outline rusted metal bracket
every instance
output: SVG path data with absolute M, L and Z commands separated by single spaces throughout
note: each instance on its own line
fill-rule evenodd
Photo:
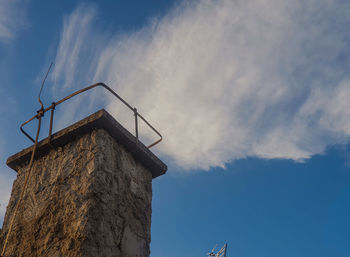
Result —
M 36 141 L 22 128 L 27 124 L 36 118 L 38 119 L 44 116 L 47 111 L 51 110 L 50 121 L 49 133 L 48 137 L 50 142 L 52 135 L 54 111 L 57 106 L 69 99 L 77 95 L 94 88 L 99 86 L 104 88 L 110 92 L 130 109 L 134 113 L 135 123 L 135 131 L 136 143 L 137 145 L 139 140 L 138 133 L 138 118 L 142 119 L 142 120 L 161 138 L 149 145 L 148 148 L 150 148 L 162 141 L 162 135 L 140 114 L 139 114 L 136 108 L 134 108 L 121 97 L 105 84 L 100 82 L 95 84 L 88 86 L 80 90 L 76 91 L 69 95 L 56 102 L 53 102 L 50 106 L 46 108 L 41 103 L 41 109 L 37 113 L 37 114 L 22 124 L 20 127 L 21 132 L 34 143 Z

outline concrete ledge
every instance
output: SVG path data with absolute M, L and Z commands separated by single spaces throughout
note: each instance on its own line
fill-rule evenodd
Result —
M 166 173 L 167 166 L 144 145 L 139 141 L 136 146 L 136 138 L 119 123 L 108 113 L 103 108 L 95 113 L 72 125 L 53 134 L 50 145 L 47 138 L 39 142 L 36 151 L 35 160 L 46 154 L 53 148 L 60 147 L 74 140 L 79 136 L 90 132 L 95 129 L 104 129 L 119 143 L 123 145 L 134 157 L 137 160 L 152 172 L 152 177 L 155 178 Z M 30 160 L 31 153 L 33 145 L 9 157 L 6 163 L 10 167 L 16 171 L 16 167 L 22 165 Z

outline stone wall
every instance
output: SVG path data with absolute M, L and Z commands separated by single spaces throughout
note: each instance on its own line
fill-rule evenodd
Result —
M 19 210 L 15 225 L 10 237 L 5 256 L 48 256 L 53 257 L 106 256 L 140 257 L 149 256 L 150 232 L 151 223 L 152 177 L 151 172 L 138 162 L 122 145 L 118 143 L 104 129 L 97 129 L 76 139 L 62 147 L 52 149 L 44 156 L 34 162 L 32 173 L 25 196 Z M 26 169 L 26 164 L 16 168 L 18 174 L 13 186 L 11 198 L 6 213 L 2 231 L 4 237 L 8 229 L 9 221 L 20 193 Z

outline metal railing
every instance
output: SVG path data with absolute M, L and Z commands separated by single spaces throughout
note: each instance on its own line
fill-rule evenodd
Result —
M 139 141 L 138 130 L 138 117 L 144 121 L 144 122 L 161 138 L 149 145 L 148 148 L 150 148 L 155 145 L 162 141 L 162 135 L 139 113 L 135 107 L 134 108 L 121 97 L 105 84 L 100 82 L 95 84 L 88 86 L 80 90 L 76 91 L 69 95 L 56 102 L 53 102 L 48 108 L 44 108 L 39 96 L 39 101 L 41 105 L 41 109 L 36 112 L 38 113 L 22 124 L 20 127 L 21 132 L 26 136 L 34 143 L 36 141 L 22 128 L 27 124 L 36 118 L 40 120 L 44 115 L 47 111 L 51 110 L 50 120 L 49 133 L 48 137 L 50 142 L 52 137 L 53 120 L 55 108 L 60 104 L 77 95 L 94 88 L 100 86 L 106 89 L 116 97 L 130 109 L 134 113 L 135 121 L 135 129 L 136 145 Z

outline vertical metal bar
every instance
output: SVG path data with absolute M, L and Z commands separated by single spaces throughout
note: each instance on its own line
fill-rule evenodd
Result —
M 138 119 L 137 121 L 138 116 L 136 107 L 132 110 L 134 110 L 135 122 L 135 131 L 136 143 L 137 145 L 139 140 L 138 139 Z
M 49 142 L 51 142 L 52 132 L 53 125 L 53 121 L 55 106 L 55 102 L 53 102 L 52 105 L 51 113 L 50 118 L 50 122 L 49 133 L 49 137 L 48 135 Z
M 225 247 L 224 257 L 226 257 L 227 249 L 227 244 L 226 242 Z

